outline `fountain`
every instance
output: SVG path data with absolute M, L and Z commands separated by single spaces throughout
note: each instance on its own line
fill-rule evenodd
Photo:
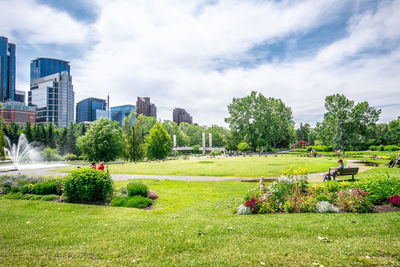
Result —
M 38 159 L 39 155 L 38 151 L 30 145 L 27 139 L 24 134 L 20 134 L 17 144 L 12 144 L 8 137 L 4 137 L 8 144 L 8 148 L 5 148 L 5 152 L 9 157 L 13 165 L 14 169 L 11 170 L 20 170 L 20 166 L 22 162 L 27 161 L 33 161 L 34 159 Z
M 17 144 L 14 144 L 5 136 L 8 146 L 5 150 L 6 155 L 10 158 L 12 163 L 11 167 L 9 164 L 0 165 L 0 172 L 11 172 L 18 171 L 20 174 L 23 169 L 25 173 L 33 174 L 32 170 L 43 169 L 47 169 L 59 167 L 65 167 L 69 164 L 61 163 L 57 163 L 41 162 L 42 159 L 39 150 L 32 146 L 28 141 L 24 134 L 20 134 Z

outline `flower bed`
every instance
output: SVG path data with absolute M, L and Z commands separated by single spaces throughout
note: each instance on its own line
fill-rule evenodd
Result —
M 322 213 L 329 212 L 354 212 L 361 213 L 372 212 L 375 205 L 390 203 L 394 205 L 400 205 L 400 179 L 389 177 L 375 177 L 354 182 L 342 182 L 332 181 L 311 185 L 307 181 L 306 170 L 300 170 L 288 169 L 281 177 L 278 182 L 273 183 L 266 188 L 262 181 L 260 187 L 249 191 L 245 196 L 243 201 L 237 210 L 237 214 L 258 214 L 280 212 L 318 212 Z

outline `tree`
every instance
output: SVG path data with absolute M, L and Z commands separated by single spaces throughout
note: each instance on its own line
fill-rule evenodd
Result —
M 97 161 L 95 162 L 103 161 L 107 162 L 115 160 L 121 153 L 123 149 L 124 144 L 123 140 L 122 131 L 117 122 L 112 122 L 105 118 L 101 118 L 100 120 L 93 122 L 88 130 L 85 135 L 78 138 L 77 143 L 78 147 L 82 153 L 85 158 L 89 161 Z
M 143 126 L 146 122 L 143 115 L 140 114 L 135 120 L 134 124 L 132 125 L 136 114 L 133 110 L 130 115 L 124 118 L 124 124 L 122 128 L 124 136 L 125 149 L 123 154 L 125 159 L 127 160 L 136 162 L 142 160 L 145 154 L 144 133 Z
M 179 124 L 179 129 L 183 134 L 183 138 L 184 138 L 183 142 L 185 146 L 203 145 L 202 144 L 202 133 L 206 131 L 206 129 L 197 125 L 186 123 L 188 122 L 183 122 Z
M 229 117 L 225 119 L 225 122 L 229 123 L 231 131 L 236 135 L 238 139 L 247 142 L 252 149 L 254 150 L 260 147 L 288 147 L 293 140 L 294 130 L 294 125 L 291 108 L 286 106 L 280 99 L 270 98 L 266 98 L 262 94 L 258 94 L 254 90 L 250 95 L 242 98 L 233 98 L 232 103 L 228 105 Z
M 387 127 L 387 131 L 385 134 L 385 138 L 387 142 L 387 144 L 399 144 L 400 142 L 400 115 L 397 119 L 397 120 L 390 121 Z
M 67 131 L 66 151 L 66 153 L 77 154 L 78 152 L 78 150 L 76 146 L 76 137 L 75 133 L 74 124 L 72 123 L 71 122 Z
M 323 123 L 317 124 L 317 131 L 319 139 L 326 145 L 331 145 L 337 149 L 345 149 L 359 145 L 363 143 L 366 144 L 368 137 L 368 130 L 370 126 L 375 124 L 379 118 L 381 110 L 369 106 L 368 102 L 362 102 L 355 105 L 354 101 L 347 99 L 344 95 L 336 94 L 335 95 L 327 96 L 325 100 L 325 107 L 327 111 L 324 115 Z
M 59 134 L 57 140 L 57 147 L 60 154 L 61 155 L 63 155 L 67 153 L 66 145 L 67 143 L 68 131 L 66 127 L 64 127 Z
M 32 142 L 33 141 L 33 137 L 32 132 L 31 125 L 29 121 L 28 120 L 24 129 L 24 133 L 26 138 L 27 138 L 28 142 Z
M 172 142 L 170 137 L 167 131 L 165 130 L 160 122 L 157 122 L 150 131 L 150 135 L 146 137 L 147 153 L 147 155 L 149 159 L 164 159 L 171 153 L 172 147 Z
M 48 123 L 48 146 L 53 149 L 57 148 L 56 147 L 55 136 L 54 126 L 51 122 L 49 125 Z
M 16 144 L 18 143 L 19 135 L 19 125 L 13 122 L 12 122 L 8 125 L 9 126 L 5 125 L 4 130 L 5 135 L 6 135 L 12 144 Z
M 7 145 L 6 141 L 4 137 L 5 137 L 4 129 L 6 125 L 4 120 L 3 116 L 0 115 L 0 158 L 3 159 L 5 158 L 5 149 L 4 149 Z M 3 107 L 0 103 L 0 108 L 4 108 Z
M 206 133 L 206 142 L 209 142 L 209 133 L 213 134 L 212 135 L 212 146 L 215 147 L 226 147 L 227 145 L 227 141 L 229 133 L 229 132 L 226 128 L 217 126 L 218 125 L 212 125 L 211 127 L 207 128 Z
M 245 152 L 249 150 L 250 150 L 250 149 L 249 145 L 245 142 L 240 142 L 242 143 L 239 143 L 237 147 L 238 149 L 239 150 Z
M 310 132 L 311 127 L 310 126 L 308 123 L 305 123 L 304 126 L 301 122 L 300 125 L 298 129 L 296 131 L 296 135 L 297 141 L 308 141 L 308 135 Z

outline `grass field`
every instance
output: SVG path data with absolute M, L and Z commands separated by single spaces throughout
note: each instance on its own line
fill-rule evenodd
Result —
M 244 195 L 254 184 L 235 182 L 196 182 L 153 180 L 146 180 L 145 182 L 160 195 L 153 210 L 147 210 L 37 201 L 13 200 L 0 199 L 0 266 L 36 265 L 89 266 L 130 266 L 134 265 L 149 266 L 190 266 L 195 265 L 250 266 L 275 265 L 288 266 L 312 266 L 316 264 L 331 266 L 400 265 L 400 212 L 378 214 L 278 214 L 241 216 L 233 214 L 233 210 Z M 318 237 L 327 237 L 329 242 L 319 241 Z M 116 184 L 120 187 L 128 182 L 122 181 Z
M 316 172 L 321 172 L 325 171 L 329 168 L 338 164 L 327 158 L 314 158 L 298 157 L 294 155 L 279 155 L 275 157 L 270 155 L 266 157 L 262 156 L 225 158 L 178 160 L 173 160 L 157 162 L 147 162 L 120 164 L 114 164 L 109 166 L 110 172 L 114 174 L 133 174 L 156 175 L 173 175 L 196 176 L 209 176 L 232 177 L 275 177 L 280 175 L 282 170 L 291 167 L 296 167 L 307 168 L 311 173 Z M 68 172 L 75 168 L 66 168 L 55 170 L 56 171 Z

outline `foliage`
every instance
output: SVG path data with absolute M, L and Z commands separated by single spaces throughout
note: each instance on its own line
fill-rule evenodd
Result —
M 370 212 L 372 208 L 372 204 L 367 197 L 368 196 L 368 192 L 364 191 L 359 188 L 354 188 L 356 189 L 352 189 L 342 190 L 336 193 L 337 195 L 337 199 L 335 203 L 343 210 L 349 212 L 357 212 L 361 213 Z
M 152 200 L 146 197 L 144 197 L 140 195 L 134 195 L 136 196 L 126 197 L 116 197 L 111 200 L 110 205 L 113 206 L 125 207 L 134 208 L 141 208 L 139 209 L 145 208 L 151 205 L 152 204 Z
M 400 195 L 393 195 L 393 196 L 389 198 L 389 202 L 393 204 L 392 205 L 399 207 L 400 207 Z
M 288 147 L 294 139 L 294 125 L 291 108 L 287 107 L 280 99 L 266 98 L 262 94 L 258 94 L 254 90 L 250 95 L 242 98 L 233 98 L 232 103 L 228 105 L 228 111 L 230 116 L 224 120 L 228 123 L 233 134 L 249 144 L 249 145 L 253 150 L 259 147 L 267 146 L 268 147 Z
M 69 153 L 64 156 L 64 160 L 71 161 L 79 160 L 80 158 L 80 157 L 74 154 L 70 153 Z
M 329 152 L 333 151 L 333 147 L 332 146 L 318 145 L 316 146 L 310 146 L 306 149 L 309 151 L 313 150 L 314 149 L 316 150 L 314 151 L 323 152 Z
M 42 200 L 45 201 L 50 201 L 58 199 L 60 197 L 57 195 L 46 195 L 42 197 Z
M 247 151 L 251 150 L 250 149 L 250 147 L 246 142 L 242 142 L 238 144 L 237 149 L 244 152 Z
M 147 155 L 148 159 L 160 159 L 158 160 L 164 159 L 171 153 L 172 147 L 172 142 L 170 137 L 168 133 L 163 127 L 161 123 L 157 122 L 150 131 L 149 136 L 146 137 Z
M 143 159 L 145 154 L 145 147 L 144 140 L 146 132 L 145 132 L 148 125 L 153 123 L 153 120 L 149 120 L 141 114 L 135 119 L 136 113 L 132 110 L 131 114 L 124 119 L 124 124 L 122 129 L 123 131 L 125 143 L 125 147 L 123 155 L 126 160 L 137 162 Z
M 113 191 L 113 182 L 109 173 L 92 169 L 86 168 L 84 169 L 78 169 L 71 172 L 68 176 L 63 179 L 63 194 L 67 197 L 69 201 L 79 201 L 83 202 L 100 201 L 105 202 L 111 195 Z
M 149 192 L 147 185 L 144 184 L 140 182 L 138 182 L 132 181 L 128 183 L 127 188 L 128 195 L 131 196 L 140 195 L 144 197 L 147 197 Z
M 331 203 L 328 201 L 321 201 L 317 203 L 316 208 L 316 212 L 321 213 L 335 213 L 339 212 L 339 209 Z
M 59 152 L 55 149 L 49 147 L 41 151 L 41 156 L 43 160 L 48 161 L 55 161 L 60 160 L 62 159 L 58 153 Z
M 325 97 L 325 105 L 326 111 L 323 122 L 317 124 L 317 129 L 318 137 L 322 140 L 324 144 L 333 146 L 334 148 L 343 150 L 349 148 L 350 146 L 354 147 L 361 143 L 366 143 L 370 127 L 373 127 L 378 120 L 381 110 L 369 106 L 368 102 L 362 102 L 355 105 L 354 101 L 347 99 L 344 95 L 337 94 Z
M 31 192 L 31 193 L 39 195 L 62 194 L 61 193 L 60 186 L 58 185 L 62 182 L 59 180 L 54 179 L 50 180 L 45 180 L 45 181 L 34 184 L 32 189 Z
M 32 185 L 44 181 L 44 179 L 40 177 L 31 177 L 23 175 L 16 175 L 14 176 L 0 176 L 0 194 L 6 194 L 10 192 L 14 188 L 18 188 L 17 192 L 18 191 L 20 191 L 23 193 L 30 193 L 32 189 Z
M 202 146 L 198 145 L 194 145 L 192 148 L 193 153 L 195 154 L 199 154 L 200 152 L 200 147 Z
M 241 205 L 237 208 L 237 214 L 242 215 L 247 215 L 252 214 L 252 213 L 251 209 L 243 204 Z
M 83 155 L 86 160 L 91 161 L 97 161 L 95 162 L 103 161 L 107 162 L 115 160 L 121 153 L 123 148 L 123 142 L 122 131 L 117 122 L 112 122 L 105 118 L 101 118 L 101 119 L 92 123 L 91 126 L 84 136 L 78 138 L 77 144 Z

